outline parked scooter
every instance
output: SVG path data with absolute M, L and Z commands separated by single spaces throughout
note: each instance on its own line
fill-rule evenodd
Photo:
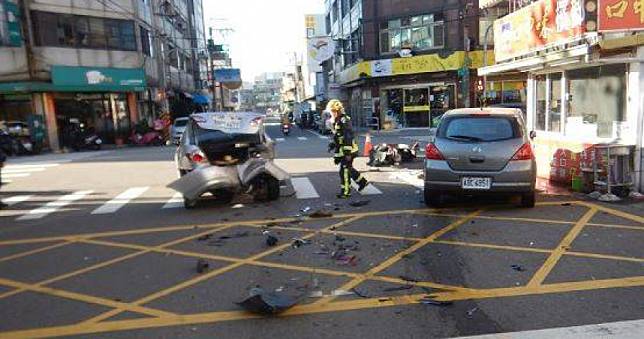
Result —
M 133 130 L 129 138 L 130 143 L 134 145 L 145 146 L 160 146 L 164 144 L 164 141 L 162 136 L 159 132 L 155 131 L 151 131 L 143 133 L 137 132 Z
M 0 147 L 5 154 L 10 155 L 23 155 L 32 154 L 34 150 L 33 144 L 29 136 L 18 136 L 12 135 L 3 129 L 0 129 Z
M 289 135 L 291 126 L 290 123 L 282 123 L 282 132 L 284 136 L 288 136 Z
M 103 142 L 101 138 L 95 132 L 94 128 L 90 128 L 86 129 L 84 123 L 79 123 L 71 126 L 70 129 L 71 143 L 71 147 L 74 151 L 89 150 L 100 150 L 102 146 Z

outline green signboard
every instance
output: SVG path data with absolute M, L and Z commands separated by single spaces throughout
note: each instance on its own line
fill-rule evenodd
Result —
M 20 20 L 21 20 L 19 8 L 16 0 L 0 0 L 0 21 L 0 25 L 4 24 L 6 27 L 7 36 L 4 40 L 0 35 L 0 45 L 4 43 L 9 46 L 16 47 L 22 46 L 22 38 Z
M 109 92 L 144 91 L 146 86 L 145 74 L 143 68 L 115 68 L 93 67 L 84 67 L 64 66 L 54 65 L 51 72 L 52 76 L 52 83 L 56 91 L 64 91 L 72 88 L 76 91 L 84 91 L 93 92 L 102 91 Z

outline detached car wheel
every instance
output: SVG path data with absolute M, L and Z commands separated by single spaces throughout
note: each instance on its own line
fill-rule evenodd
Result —
M 267 175 L 264 175 L 258 179 L 256 183 L 257 190 L 253 197 L 257 201 L 265 202 L 266 201 L 273 201 L 278 199 L 280 195 L 280 185 L 279 181 L 271 176 Z
M 441 205 L 442 201 L 442 195 L 440 192 L 431 190 L 426 188 L 424 188 L 424 199 L 426 206 L 431 207 L 437 207 Z
M 531 208 L 535 207 L 535 192 L 532 192 L 524 194 L 521 197 L 521 207 L 527 208 Z

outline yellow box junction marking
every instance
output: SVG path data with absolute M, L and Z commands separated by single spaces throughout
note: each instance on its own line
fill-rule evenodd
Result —
M 589 223 L 593 216 L 600 211 L 644 225 L 644 218 L 607 207 L 585 202 L 572 201 L 568 203 L 589 208 L 582 218 L 575 222 L 543 219 L 480 215 L 478 211 L 468 214 L 450 214 L 448 210 L 417 210 L 368 212 L 337 215 L 328 219 L 341 221 L 320 230 L 303 227 L 272 227 L 278 229 L 310 232 L 302 238 L 308 239 L 318 234 L 336 233 L 350 236 L 409 241 L 414 243 L 411 247 L 397 253 L 364 274 L 260 261 L 261 258 L 286 248 L 291 244 L 284 244 L 245 259 L 198 253 L 166 248 L 212 232 L 216 232 L 236 226 L 262 227 L 268 223 L 283 223 L 293 221 L 293 217 L 271 220 L 255 220 L 202 225 L 197 228 L 203 232 L 156 246 L 145 246 L 101 240 L 100 238 L 123 235 L 146 234 L 193 229 L 193 226 L 174 226 L 40 238 L 0 241 L 0 246 L 4 245 L 57 242 L 44 247 L 0 258 L 0 263 L 40 253 L 76 242 L 130 249 L 136 252 L 34 284 L 28 284 L 0 278 L 0 284 L 17 289 L 4 293 L 0 298 L 26 291 L 32 291 L 89 303 L 104 305 L 114 309 L 103 314 L 74 325 L 15 331 L 0 333 L 0 337 L 43 337 L 84 334 L 170 326 L 217 322 L 244 319 L 253 319 L 261 317 L 241 311 L 223 312 L 212 312 L 188 315 L 179 315 L 142 306 L 147 303 L 245 265 L 278 268 L 297 271 L 348 277 L 352 279 L 342 287 L 348 290 L 367 280 L 371 280 L 428 287 L 440 290 L 430 295 L 437 300 L 456 300 L 494 298 L 600 289 L 644 286 L 644 276 L 626 278 L 547 284 L 542 283 L 560 259 L 565 255 L 639 262 L 644 262 L 644 258 L 637 258 L 591 253 L 569 251 L 569 247 L 585 226 L 631 229 L 644 231 L 644 227 Z M 408 282 L 398 278 L 375 275 L 398 262 L 405 255 L 413 252 L 432 242 L 455 246 L 463 246 L 549 254 L 548 258 L 526 286 L 486 289 L 477 289 L 424 282 Z M 92 296 L 49 288 L 44 285 L 117 263 L 147 253 L 170 253 L 191 257 L 202 257 L 231 264 L 155 293 L 131 303 L 123 303 Z M 530 248 L 440 240 L 436 239 L 473 218 L 538 223 L 545 225 L 573 225 L 556 249 Z M 457 218 L 459 219 L 426 238 L 416 238 L 334 230 L 364 217 L 389 215 L 392 214 L 416 214 Z M 281 316 L 289 316 L 364 309 L 418 303 L 424 294 L 396 297 L 374 298 L 346 301 L 335 301 L 333 297 L 325 298 L 313 304 L 296 306 Z M 136 312 L 154 317 L 134 320 L 108 321 L 104 320 L 126 311 Z M 564 201 L 539 203 L 539 206 L 560 205 Z

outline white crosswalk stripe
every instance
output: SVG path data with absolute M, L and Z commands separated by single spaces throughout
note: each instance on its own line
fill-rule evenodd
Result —
M 38 167 L 36 168 L 10 168 L 8 169 L 6 168 L 2 170 L 2 174 L 19 173 L 41 172 L 46 170 L 46 168 Z
M 180 193 L 176 193 L 163 205 L 162 209 L 168 209 L 179 208 L 183 207 L 183 195 Z
M 12 182 L 12 180 L 3 180 L 6 178 L 8 179 L 28 177 L 32 174 L 38 172 L 44 172 L 48 168 L 59 166 L 61 164 L 55 163 L 27 163 L 25 164 L 13 164 L 5 166 L 2 170 L 1 175 L 3 179 L 2 182 L 3 184 Z
M 286 140 L 283 138 L 276 138 L 275 140 L 278 142 L 282 142 Z
M 320 197 L 310 180 L 306 177 L 295 177 L 290 180 L 296 193 L 296 197 L 299 199 L 312 199 Z
M 358 192 L 362 195 L 375 195 L 384 194 L 379 189 L 372 184 L 368 184 L 362 191 L 363 192 Z M 352 183 L 352 187 L 357 191 L 358 190 L 358 186 L 356 183 Z
M 40 219 L 50 214 L 54 213 L 60 209 L 74 202 L 82 199 L 86 196 L 92 193 L 94 191 L 78 191 L 71 194 L 63 196 L 56 200 L 48 203 L 43 206 L 36 209 L 30 211 L 26 214 L 16 219 L 18 220 L 33 220 Z
M 1 176 L 5 178 L 15 178 L 26 177 L 30 176 L 30 173 L 6 173 L 8 174 L 2 173 Z
M 306 137 L 298 137 L 297 139 L 301 141 L 305 141 L 309 139 Z
M 98 214 L 109 214 L 114 213 L 123 207 L 132 200 L 137 198 L 149 189 L 149 187 L 134 187 L 136 188 L 131 188 L 125 191 L 103 205 L 91 212 L 91 214 L 97 215 Z
M 20 195 L 16 196 L 10 197 L 1 201 L 8 205 L 11 206 L 21 203 L 28 200 L 33 196 L 31 195 Z

